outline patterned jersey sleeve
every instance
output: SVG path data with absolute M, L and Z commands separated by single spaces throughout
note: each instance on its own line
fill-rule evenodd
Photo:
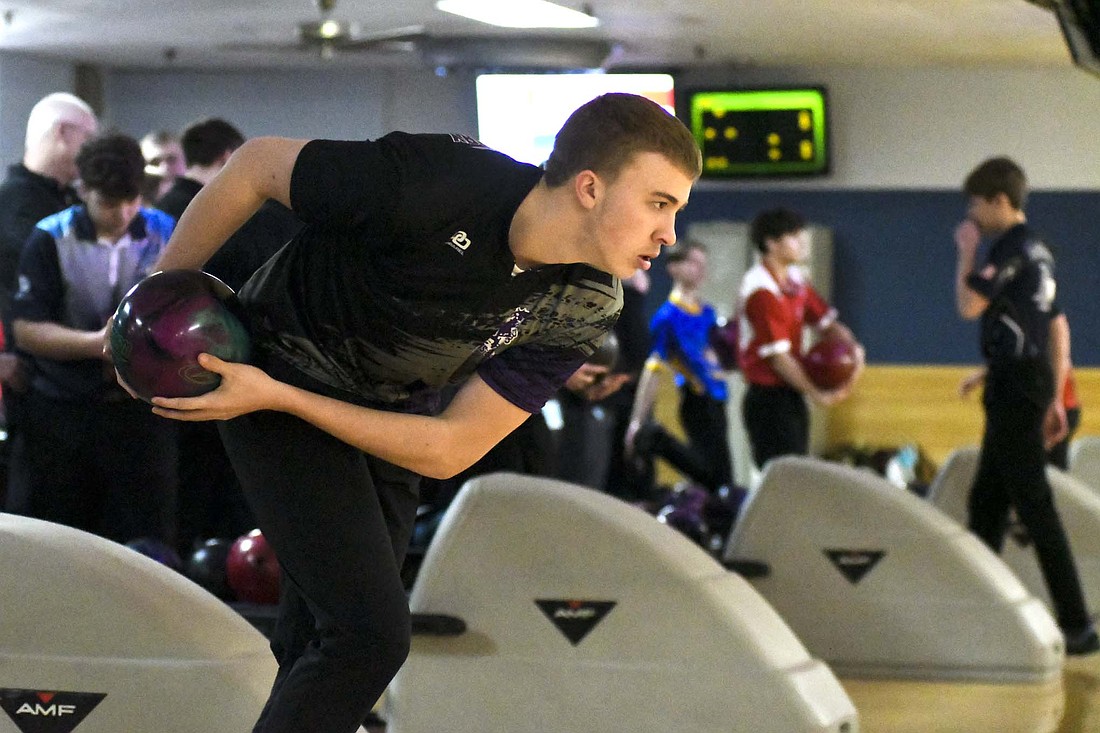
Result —
M 530 413 L 538 412 L 566 381 L 586 360 L 588 355 L 580 349 L 566 350 L 532 344 L 525 344 L 508 349 L 480 366 L 477 373 L 491 388 L 511 403 Z
M 492 388 L 507 400 L 528 412 L 538 412 L 576 370 L 595 352 L 617 320 L 622 304 L 622 288 L 616 279 L 610 289 L 591 288 L 587 291 L 590 295 L 581 312 L 559 312 L 552 318 L 553 326 L 546 329 L 540 337 L 505 349 L 478 366 L 478 374 Z

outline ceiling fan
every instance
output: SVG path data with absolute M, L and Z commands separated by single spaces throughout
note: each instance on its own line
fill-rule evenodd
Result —
M 330 59 L 345 52 L 409 53 L 417 51 L 416 42 L 426 37 L 424 27 L 417 25 L 405 26 L 367 34 L 360 33 L 358 25 L 333 15 L 337 0 L 314 0 L 320 14 L 316 20 L 299 22 L 295 29 L 296 40 L 288 42 L 239 42 L 222 45 L 222 50 L 248 52 L 297 51 L 312 54 L 324 59 Z
M 321 16 L 316 20 L 297 24 L 297 41 L 290 43 L 238 43 L 227 46 L 227 50 L 248 51 L 303 51 L 329 60 L 345 54 L 409 55 L 432 67 L 531 68 L 561 69 L 566 68 L 596 68 L 604 66 L 613 55 L 616 44 L 600 39 L 553 36 L 440 36 L 429 34 L 422 25 L 409 25 L 371 33 L 360 33 L 357 24 L 334 17 L 337 0 L 314 0 Z
M 315 0 L 321 17 L 315 21 L 298 23 L 298 44 L 306 49 L 316 49 L 323 58 L 332 58 L 337 52 L 354 51 L 371 51 L 404 53 L 416 51 L 415 43 L 427 37 L 423 26 L 411 25 L 368 34 L 360 34 L 355 24 L 333 17 L 337 0 Z

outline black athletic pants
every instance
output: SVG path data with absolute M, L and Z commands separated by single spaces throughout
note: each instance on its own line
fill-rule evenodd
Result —
M 1008 522 L 1009 510 L 1013 508 L 1032 539 L 1060 628 L 1069 633 L 1080 632 L 1090 625 L 1077 570 L 1045 473 L 1046 455 L 1043 447 L 1042 426 L 1045 409 L 1043 396 L 1028 396 L 1015 387 L 1021 381 L 1015 374 L 1003 379 L 991 368 L 986 384 L 984 397 L 986 421 L 977 473 L 969 498 L 969 528 L 998 554 L 1002 549 Z
M 407 657 L 410 641 L 410 615 L 400 570 L 412 531 L 418 499 L 419 475 L 363 453 L 289 414 L 265 411 L 245 415 L 220 425 L 223 441 L 261 531 L 273 548 L 284 572 L 280 605 L 271 647 L 280 666 L 268 701 L 254 729 L 254 733 L 355 732 Z
M 809 412 L 803 394 L 788 386 L 768 386 L 749 384 L 742 402 L 742 416 L 752 449 L 754 462 L 761 470 L 767 462 L 773 458 L 785 455 L 807 455 L 809 448 Z
M 205 540 L 212 538 L 223 538 L 231 541 L 253 529 L 256 524 L 241 492 L 238 481 L 227 456 L 215 422 L 180 422 L 179 427 L 179 484 L 177 518 L 177 548 L 184 560 Z
M 636 442 L 639 453 L 647 456 L 663 458 L 686 476 L 710 490 L 715 492 L 720 486 L 732 486 L 733 465 L 728 440 L 728 424 L 726 414 L 726 402 L 709 396 L 697 394 L 685 386 L 680 391 L 681 397 L 679 417 L 688 441 L 686 446 L 654 422 L 642 429 L 647 435 L 640 435 Z

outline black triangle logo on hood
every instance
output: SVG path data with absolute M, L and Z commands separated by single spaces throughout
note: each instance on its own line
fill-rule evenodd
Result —
M 22 733 L 71 733 L 93 710 L 106 697 L 106 693 L 97 693 L 0 688 L 0 705 Z
M 545 599 L 534 601 L 542 611 L 566 638 L 575 646 L 597 626 L 617 603 L 613 601 L 564 600 L 553 600 Z
M 885 556 L 886 552 L 882 550 L 836 549 L 825 549 L 824 553 L 832 563 L 844 576 L 848 581 L 854 585 L 860 582 L 875 566 Z

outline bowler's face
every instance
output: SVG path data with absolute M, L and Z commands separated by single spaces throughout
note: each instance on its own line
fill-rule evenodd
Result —
M 648 270 L 663 246 L 670 246 L 676 242 L 675 217 L 686 205 L 694 179 L 660 154 L 647 152 L 636 155 L 610 183 L 602 179 L 595 209 L 596 245 L 590 264 L 621 278 L 627 278 L 639 269 Z

